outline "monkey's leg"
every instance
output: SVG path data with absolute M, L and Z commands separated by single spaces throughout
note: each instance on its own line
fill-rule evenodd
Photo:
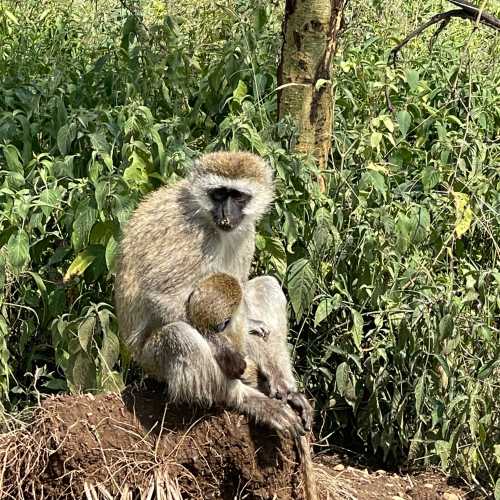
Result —
M 183 322 L 176 322 L 164 326 L 152 333 L 145 342 L 140 352 L 140 362 L 149 373 L 166 382 L 169 394 L 171 400 L 209 405 L 213 403 L 222 403 L 243 413 L 279 431 L 286 431 L 296 436 L 304 433 L 302 423 L 290 406 L 280 401 L 271 399 L 255 389 L 244 385 L 240 380 L 230 379 L 222 371 L 214 356 L 214 350 L 218 347 L 213 345 L 195 329 Z
M 245 299 L 249 319 L 257 317 L 264 322 L 269 330 L 269 337 L 265 341 L 255 336 L 247 336 L 247 343 L 248 356 L 256 362 L 268 384 L 268 392 L 270 396 L 286 400 L 301 416 L 306 430 L 310 430 L 312 426 L 313 415 L 312 408 L 304 395 L 298 392 L 287 344 L 288 323 L 287 316 L 287 301 L 279 283 L 274 277 L 264 276 L 249 281 L 245 286 Z

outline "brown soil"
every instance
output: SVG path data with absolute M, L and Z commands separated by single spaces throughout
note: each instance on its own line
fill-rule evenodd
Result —
M 303 476 L 294 442 L 249 422 L 245 417 L 222 410 L 200 411 L 166 404 L 161 387 L 129 388 L 121 395 L 111 394 L 96 396 L 59 396 L 46 399 L 35 412 L 30 423 L 9 433 L 0 434 L 0 498 L 23 499 L 61 499 L 65 498 L 110 499 L 161 498 L 174 500 L 189 499 L 269 499 L 300 500 L 304 499 L 302 485 Z M 317 458 L 315 468 L 321 499 L 330 499 L 455 500 L 465 497 L 464 491 L 450 486 L 442 475 L 432 474 L 411 477 L 354 467 L 342 456 Z
M 209 499 L 257 498 L 302 499 L 301 470 L 293 442 L 279 437 L 272 431 L 250 424 L 245 417 L 222 410 L 200 411 L 165 404 L 161 389 L 145 390 L 128 389 L 121 396 L 115 394 L 53 397 L 44 401 L 27 427 L 14 433 L 0 435 L 0 468 L 3 462 L 3 478 L 0 470 L 0 496 L 8 498 L 81 498 L 83 492 L 110 494 L 111 498 L 128 488 L 136 496 L 147 496 L 148 489 L 172 493 L 173 497 Z

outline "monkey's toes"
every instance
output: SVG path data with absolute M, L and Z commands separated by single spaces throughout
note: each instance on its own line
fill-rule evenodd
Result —
M 259 320 L 253 319 L 248 319 L 249 329 L 249 333 L 257 336 L 265 340 L 269 337 L 270 331 L 265 322 Z
M 282 407 L 283 409 L 283 419 L 284 423 L 283 430 L 288 433 L 293 437 L 299 437 L 305 435 L 306 431 L 303 425 L 301 420 L 295 412 L 285 403 Z

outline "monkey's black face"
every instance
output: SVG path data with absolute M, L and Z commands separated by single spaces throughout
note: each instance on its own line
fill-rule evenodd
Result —
M 230 231 L 236 228 L 241 222 L 244 216 L 243 210 L 250 201 L 251 196 L 238 190 L 224 187 L 209 190 L 208 194 L 213 204 L 211 212 L 215 224 L 221 229 L 225 231 Z

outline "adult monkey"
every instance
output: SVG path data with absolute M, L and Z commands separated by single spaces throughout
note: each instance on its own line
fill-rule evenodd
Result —
M 271 169 L 261 158 L 249 153 L 218 152 L 203 156 L 195 164 L 188 178 L 170 187 L 163 187 L 154 192 L 139 205 L 126 227 L 121 244 L 115 291 L 115 299 L 119 329 L 135 360 L 151 375 L 166 382 L 170 398 L 175 401 L 195 402 L 203 404 L 224 403 L 278 430 L 287 431 L 294 435 L 304 434 L 304 430 L 299 417 L 286 402 L 271 398 L 235 379 L 234 385 L 226 383 L 229 374 L 223 372 L 216 360 L 220 346 L 208 340 L 186 322 L 186 302 L 196 283 L 208 273 L 223 272 L 234 275 L 243 283 L 250 329 L 269 333 L 269 340 L 287 318 L 277 318 L 275 304 L 287 302 L 277 281 L 268 277 L 247 281 L 255 246 L 255 225 L 273 200 L 273 179 Z M 285 373 L 277 367 L 260 367 L 270 382 L 270 396 L 281 395 L 284 400 L 297 392 L 292 373 Z M 258 353 L 264 343 L 257 337 L 249 335 L 251 346 Z M 236 362 L 242 356 L 234 350 Z M 226 348 L 225 356 L 232 355 Z

